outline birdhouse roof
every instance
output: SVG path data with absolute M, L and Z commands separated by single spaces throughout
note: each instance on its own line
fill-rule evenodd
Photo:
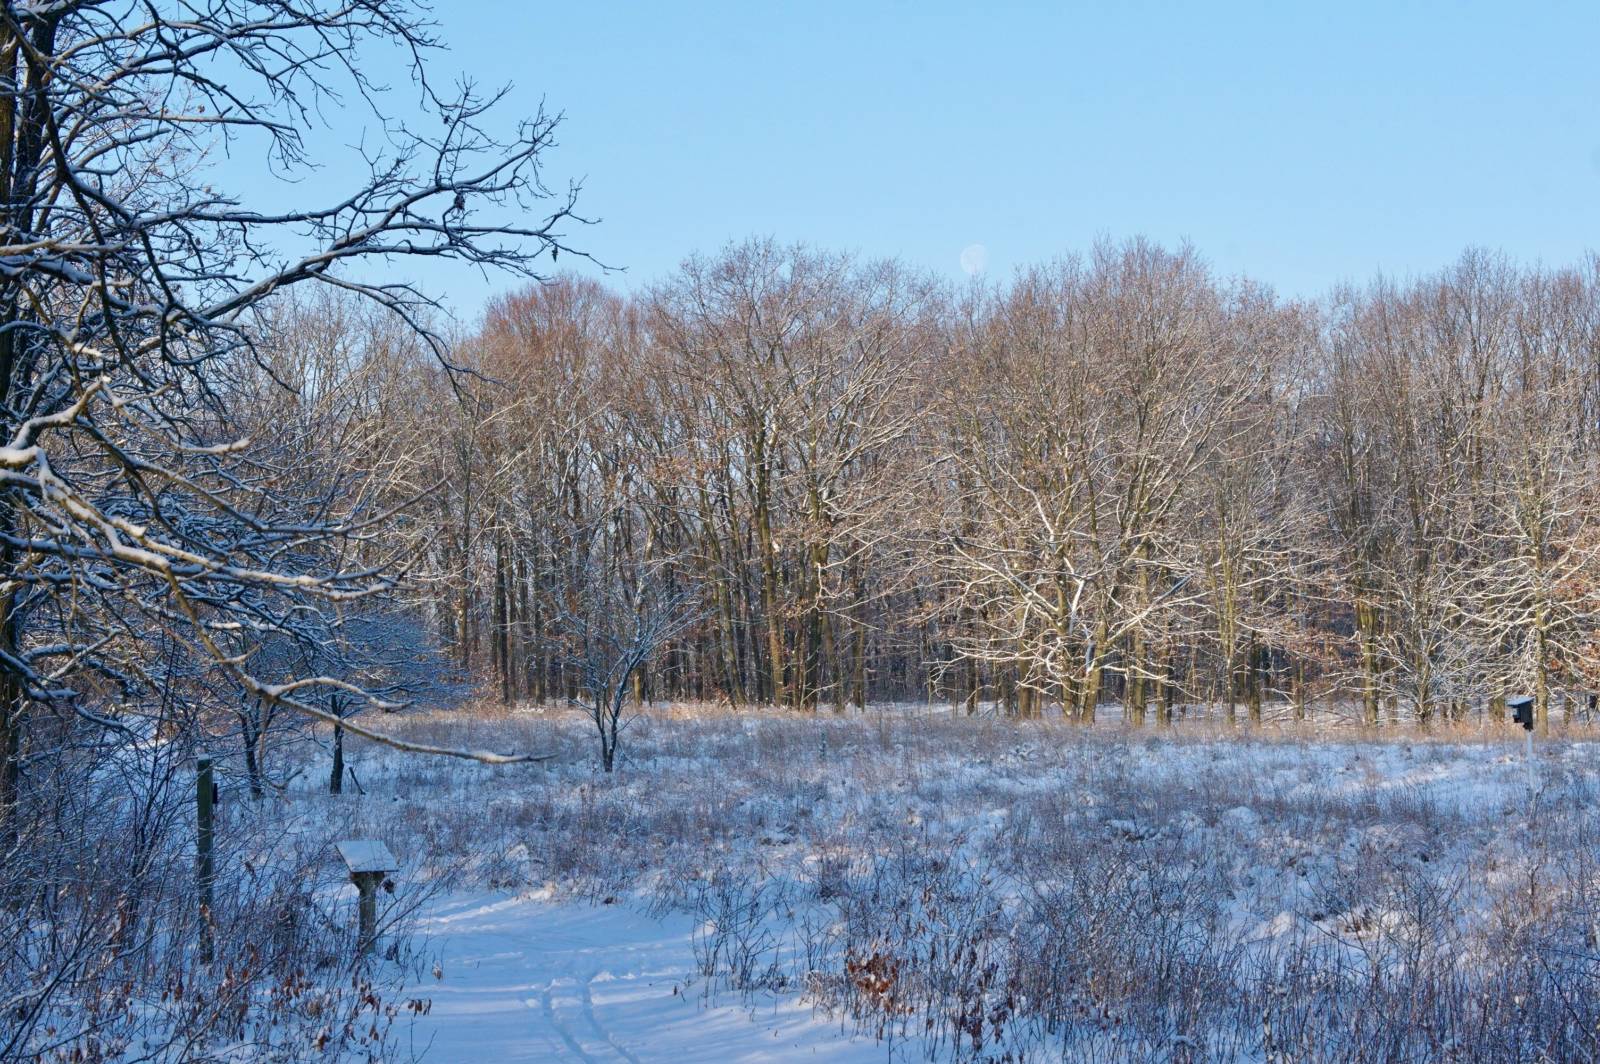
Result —
M 391 872 L 397 870 L 398 862 L 383 842 L 375 840 L 345 840 L 335 844 L 351 872 Z

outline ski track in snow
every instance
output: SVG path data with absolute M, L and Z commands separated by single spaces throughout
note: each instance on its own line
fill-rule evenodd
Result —
M 444 976 L 407 987 L 404 996 L 430 998 L 432 1010 L 399 1036 L 427 1064 L 493 1064 L 523 1061 L 573 1062 L 577 1064 L 782 1064 L 798 1060 L 880 1064 L 890 1058 L 887 1047 L 868 1038 L 851 1036 L 795 998 L 766 998 L 750 1006 L 727 994 L 707 1004 L 701 994 L 692 946 L 694 922 L 684 915 L 653 919 L 625 906 L 589 906 L 491 894 L 448 897 L 425 914 L 421 924 L 426 950 L 440 955 Z

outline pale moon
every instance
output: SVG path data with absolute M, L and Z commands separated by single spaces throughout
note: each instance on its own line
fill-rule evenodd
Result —
M 988 251 L 984 245 L 975 243 L 964 248 L 961 252 L 959 258 L 961 269 L 969 276 L 974 276 L 982 272 L 986 267 L 988 259 Z

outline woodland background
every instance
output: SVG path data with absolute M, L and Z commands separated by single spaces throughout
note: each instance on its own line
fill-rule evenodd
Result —
M 898 265 L 755 240 L 697 258 L 636 297 L 572 276 L 496 299 L 454 350 L 457 376 L 337 301 L 297 307 L 286 363 L 351 382 L 327 392 L 311 386 L 272 420 L 302 426 L 330 466 L 350 465 L 418 502 L 404 516 L 422 610 L 449 656 L 506 700 L 563 701 L 580 683 L 569 644 L 583 586 L 618 588 L 612 612 L 661 610 L 666 599 L 694 619 L 633 677 L 638 697 L 818 708 L 926 698 L 1092 722 L 1102 703 L 1120 702 L 1130 723 L 1165 722 L 1195 703 L 1258 721 L 1274 702 L 1300 715 L 1337 704 L 1368 723 L 1503 714 L 1507 694 L 1534 694 L 1541 729 L 1553 698 L 1590 713 L 1596 666 L 1596 408 L 1600 398 L 1600 260 L 1560 269 L 1521 267 L 1478 249 L 1433 276 L 1340 289 L 1317 303 L 1286 301 L 1251 280 L 1217 278 L 1193 249 L 1111 241 L 998 283 L 951 290 Z

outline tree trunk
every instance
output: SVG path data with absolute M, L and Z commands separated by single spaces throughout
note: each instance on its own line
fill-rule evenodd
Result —
M 1097 625 L 1092 645 L 1087 656 L 1088 665 L 1085 671 L 1081 690 L 1079 694 L 1079 722 L 1086 725 L 1095 724 L 1097 706 L 1100 698 L 1103 675 L 1103 655 L 1109 631 L 1109 622 L 1102 618 Z
M 10 233 L 26 232 L 32 227 L 32 204 L 27 194 L 43 140 L 40 130 L 43 111 L 42 84 L 29 63 L 28 94 L 15 91 L 20 82 L 17 60 L 23 42 L 11 32 L 9 21 L 0 25 L 0 79 L 13 88 L 0 96 L 0 209 Z M 7 664 L 0 664 L 0 847 L 20 838 L 21 765 L 26 721 L 26 678 Z M 28 309 L 19 306 L 15 290 L 8 290 L 0 337 L 0 410 L 6 410 L 12 395 L 20 345 L 27 341 L 16 325 L 27 317 Z M 14 590 L 0 598 L 0 662 L 21 661 L 22 634 L 15 611 L 16 602 Z M 17 533 L 17 514 L 9 500 L 0 500 L 0 532 L 9 537 Z M 11 545 L 0 546 L 0 571 L 8 576 L 17 570 L 18 551 Z M 42 55 L 52 54 L 55 20 L 44 18 L 35 30 L 35 37 L 48 33 Z M 14 426 L 7 422 L 3 438 L 10 439 Z
M 1172 711 L 1171 696 L 1173 672 L 1172 653 L 1169 640 L 1170 630 L 1163 637 L 1163 644 L 1158 653 L 1160 658 L 1159 671 L 1154 684 L 1154 701 L 1155 720 L 1158 726 L 1170 726 L 1172 722 Z
M 246 773 L 251 798 L 259 799 L 265 796 L 258 753 L 258 745 L 261 735 L 256 723 L 253 708 L 239 712 Z
M 25 704 L 22 695 L 22 685 L 12 673 L 4 672 L 0 674 L 0 849 L 15 844 L 20 836 L 21 761 L 23 742 Z M 8 633 L 0 642 L 9 653 L 13 648 L 13 633 Z M 0 629 L 13 628 L 9 623 L 0 620 Z
M 1542 603 L 1535 608 L 1535 650 L 1537 657 L 1535 672 L 1535 730 L 1540 738 L 1548 737 L 1549 732 L 1549 708 L 1550 694 L 1548 668 L 1547 616 Z
M 329 784 L 329 794 L 338 795 L 342 793 L 342 782 L 345 770 L 343 744 L 344 731 L 342 725 L 335 723 L 333 733 L 332 761 Z
M 1263 721 L 1263 700 L 1261 659 L 1264 649 L 1259 643 L 1256 633 L 1252 631 L 1248 637 L 1245 656 L 1244 686 L 1249 722 L 1252 727 L 1259 727 Z
M 1297 657 L 1293 670 L 1293 703 L 1295 720 L 1299 723 L 1304 723 L 1308 716 L 1305 669 L 1304 660 Z
M 1127 723 L 1138 728 L 1145 724 L 1147 708 L 1147 695 L 1145 645 L 1142 634 L 1136 631 L 1129 635 L 1126 665 L 1126 693 Z
M 766 444 L 766 415 L 762 411 L 760 423 L 751 437 L 752 495 L 751 499 L 760 565 L 760 602 L 765 621 L 768 664 L 768 698 L 772 704 L 791 705 L 792 699 L 786 659 L 783 619 L 780 615 L 778 566 L 771 522 L 771 469 Z
M 509 575 L 503 536 L 496 535 L 495 544 L 495 564 L 492 609 L 492 624 L 491 645 L 495 668 L 498 674 L 501 704 L 510 705 L 512 701 L 512 667 L 510 659 L 510 642 Z
M 1369 727 L 1376 727 L 1379 722 L 1379 701 L 1377 629 L 1377 615 L 1375 607 L 1363 600 L 1358 600 L 1356 607 L 1356 620 L 1359 637 L 1362 666 L 1362 685 L 1363 723 Z

